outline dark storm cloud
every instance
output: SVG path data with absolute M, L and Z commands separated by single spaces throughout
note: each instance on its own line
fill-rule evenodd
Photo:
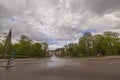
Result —
M 120 29 L 120 23 L 119 23 L 115 25 L 114 25 L 112 29 Z
M 11 16 L 11 12 L 0 3 L 0 18 L 7 18 Z
M 101 15 L 102 14 L 111 12 L 120 10 L 120 0 L 85 0 L 86 6 L 89 6 L 87 8 L 95 12 L 96 13 Z

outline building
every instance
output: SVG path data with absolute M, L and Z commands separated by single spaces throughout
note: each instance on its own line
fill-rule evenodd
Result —
M 57 48 L 55 51 L 55 55 L 61 57 L 59 56 L 64 56 L 65 54 L 65 48 Z

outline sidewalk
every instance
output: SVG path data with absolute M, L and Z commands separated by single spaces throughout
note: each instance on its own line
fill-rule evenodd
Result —
M 27 59 L 14 59 L 15 64 L 17 62 L 21 62 L 30 61 L 39 60 L 41 59 L 34 58 L 31 58 Z M 7 63 L 9 59 L 0 59 L 0 67 L 6 67 Z M 13 64 L 14 66 L 14 63 Z
M 113 59 L 120 59 L 120 55 L 116 55 L 118 56 L 102 56 L 96 57 L 98 56 L 94 57 L 85 57 L 87 58 L 81 57 L 75 57 L 63 58 L 64 59 L 75 59 L 88 60 L 100 60 Z
M 116 56 L 104 56 L 100 57 L 88 58 L 77 58 L 80 59 L 92 59 L 90 60 L 94 59 L 92 60 L 96 59 L 95 60 L 99 59 L 97 60 L 102 59 L 120 59 L 120 55 Z M 31 61 L 40 60 L 47 59 L 45 58 L 40 58 L 42 59 L 34 58 L 30 58 L 26 59 L 15 59 L 14 58 L 15 62 L 24 61 Z M 0 64 L 4 62 L 7 62 L 9 60 L 7 59 L 0 59 Z M 72 59 L 74 59 L 73 57 Z M 63 57 L 63 59 L 64 59 L 64 58 Z
M 120 55 L 116 56 L 106 56 L 93 58 L 87 58 L 90 59 L 120 59 Z
M 41 59 L 33 58 L 30 58 L 26 59 L 13 59 L 16 61 L 28 61 L 35 60 L 39 60 Z M 4 62 L 8 61 L 8 59 L 0 59 L 0 62 Z

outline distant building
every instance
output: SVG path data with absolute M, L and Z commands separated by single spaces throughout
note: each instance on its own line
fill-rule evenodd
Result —
M 65 48 L 59 48 L 55 50 L 55 55 L 57 56 L 61 56 L 65 55 Z
M 51 57 L 53 54 L 53 52 L 56 56 L 61 57 L 59 56 L 64 56 L 65 54 L 65 48 L 58 48 L 55 50 L 48 50 L 46 54 L 47 57 Z

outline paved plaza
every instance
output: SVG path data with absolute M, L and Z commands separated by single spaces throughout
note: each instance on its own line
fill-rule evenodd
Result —
M 36 59 L 20 60 L 16 60 L 14 64 L 16 66 L 10 67 L 7 69 L 4 67 L 0 67 L 0 80 L 120 80 L 120 60 L 119 58 L 115 59 L 65 59 L 57 58 L 54 58 L 50 59 Z

